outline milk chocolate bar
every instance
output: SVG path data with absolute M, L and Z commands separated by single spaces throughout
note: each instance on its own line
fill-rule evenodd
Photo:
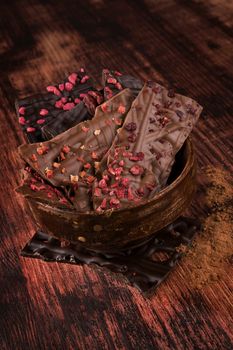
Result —
M 27 165 L 23 171 L 22 178 L 23 184 L 17 188 L 16 187 L 16 192 L 23 194 L 24 197 L 28 197 L 38 199 L 41 201 L 50 205 L 53 205 L 59 208 L 72 208 L 72 205 L 61 190 L 52 186 L 46 181 L 38 174 L 29 167 Z
M 31 143 L 43 141 L 58 134 L 61 130 L 63 131 L 76 124 L 84 120 L 89 119 L 94 115 L 94 110 L 93 105 L 96 106 L 103 102 L 103 98 L 102 94 L 94 89 L 92 82 L 83 68 L 79 72 L 70 74 L 63 83 L 56 85 L 47 87 L 48 92 L 44 94 L 40 94 L 25 98 L 16 102 L 16 109 L 19 122 L 28 139 Z M 83 99 L 85 107 L 75 108 Z M 61 121 L 62 127 L 59 127 L 59 121 Z
M 131 108 L 109 151 L 101 162 L 100 169 L 102 176 L 94 181 L 93 192 L 94 209 L 100 212 L 107 209 L 117 209 L 140 203 L 153 197 L 155 193 L 159 191 L 165 186 L 177 153 L 190 133 L 201 112 L 202 107 L 193 100 L 189 98 L 170 91 L 156 83 L 152 82 L 147 82 L 133 103 Z
M 143 83 L 141 80 L 130 75 L 126 75 L 121 73 L 117 71 L 111 71 L 105 68 L 102 72 L 102 81 L 104 88 L 104 94 L 105 100 L 108 100 L 120 91 L 125 88 L 130 88 L 133 93 L 134 96 L 136 97 L 142 88 L 143 87 Z
M 25 257 L 37 258 L 49 262 L 61 262 L 82 265 L 86 264 L 107 269 L 113 272 L 116 278 L 122 277 L 127 282 L 136 287 L 148 297 L 155 291 L 156 287 L 166 279 L 169 273 L 173 270 L 183 254 L 182 252 L 191 244 L 194 237 L 200 229 L 200 223 L 194 219 L 181 217 L 174 222 L 163 229 L 150 238 L 135 243 L 134 247 L 127 247 L 123 250 L 103 253 L 96 252 L 85 249 L 81 244 L 74 244 L 67 242 L 63 242 L 50 236 L 44 232 L 38 231 L 22 250 L 21 255 Z M 166 259 L 161 260 L 161 254 L 167 254 Z
M 100 161 L 111 145 L 118 129 L 122 124 L 125 116 L 129 110 L 134 98 L 130 89 L 125 89 L 117 95 L 97 108 L 93 119 L 79 124 L 59 135 L 47 142 L 31 144 L 25 144 L 19 147 L 19 152 L 26 162 L 45 179 L 55 186 L 68 186 L 72 193 L 70 197 L 74 202 L 75 207 L 80 211 L 90 210 L 91 190 L 92 183 L 95 179 L 94 175 Z

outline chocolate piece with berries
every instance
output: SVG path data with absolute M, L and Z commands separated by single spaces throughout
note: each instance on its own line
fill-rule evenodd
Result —
M 143 86 L 143 82 L 138 78 L 136 78 L 130 75 L 127 75 L 120 73 L 121 72 L 105 69 L 102 72 L 102 82 L 104 86 L 104 94 L 105 100 L 107 100 L 125 88 L 130 88 L 132 91 L 135 97 L 136 97 L 142 88 Z
M 97 107 L 94 118 L 90 120 L 77 125 L 47 142 L 31 144 L 26 144 L 19 147 L 19 151 L 21 155 L 30 166 L 38 172 L 43 178 L 48 180 L 53 186 L 59 186 L 68 187 L 71 199 L 78 210 L 83 211 L 87 211 L 91 209 L 91 190 L 92 184 L 95 179 L 95 172 L 99 165 L 100 161 L 111 145 L 116 135 L 117 129 L 121 126 L 126 115 L 130 108 L 134 98 L 130 89 L 125 89 L 110 100 Z
M 69 201 L 64 195 L 62 191 L 52 186 L 46 181 L 38 174 L 32 169 L 28 166 L 26 166 L 22 174 L 22 178 L 23 182 L 21 186 L 15 189 L 17 192 L 23 194 L 24 197 L 28 197 L 32 198 L 37 199 L 44 203 L 48 203 L 49 205 L 53 205 L 59 208 L 67 208 L 71 209 L 73 206 Z
M 94 110 L 93 106 L 97 106 L 103 102 L 103 95 L 94 89 L 92 82 L 82 67 L 79 72 L 70 74 L 63 83 L 56 85 L 47 87 L 47 93 L 32 96 L 16 101 L 16 109 L 19 122 L 28 139 L 31 143 L 43 141 L 49 137 L 57 135 L 60 130 L 58 127 L 59 121 L 62 123 L 62 131 L 66 130 L 72 126 L 84 120 L 89 119 L 94 115 Z M 83 101 L 85 107 L 75 108 Z M 47 124 L 52 125 L 50 131 L 49 126 L 47 132 Z M 52 119 L 56 123 L 53 127 Z M 51 130 L 53 130 L 53 134 L 51 134 Z M 90 105 L 90 99 L 92 103 Z
M 133 205 L 138 204 L 152 197 L 165 186 L 177 153 L 190 133 L 202 110 L 202 107 L 192 99 L 181 95 L 173 93 L 160 85 L 153 82 L 148 82 L 134 101 L 122 127 L 119 131 L 113 144 L 108 153 L 101 162 L 100 169 L 101 177 L 93 184 L 93 200 L 95 210 L 100 212 L 107 209 L 117 209 Z

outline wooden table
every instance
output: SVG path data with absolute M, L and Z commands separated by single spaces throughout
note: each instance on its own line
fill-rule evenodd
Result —
M 232 45 L 233 3 L 227 0 L 137 0 L 109 0 L 63 1 L 18 0 L 1 2 L 0 9 L 1 24 L 0 57 L 1 74 L 0 87 L 0 127 L 1 155 L 0 178 L 1 269 L 0 350 L 21 349 L 173 349 L 233 349 L 230 299 L 231 295 L 229 269 L 221 280 L 197 292 L 189 288 L 185 275 L 186 267 L 183 262 L 159 288 L 151 300 L 145 300 L 137 290 L 115 280 L 113 275 L 93 271 L 91 267 L 82 267 L 25 259 L 19 256 L 21 249 L 34 232 L 35 225 L 23 199 L 13 191 L 19 183 L 19 173 L 20 161 L 17 155 L 17 146 L 23 142 L 23 136 L 16 122 L 14 103 L 15 98 L 41 91 L 48 83 L 62 80 L 65 74 L 81 66 L 86 66 L 92 76 L 100 83 L 100 72 L 103 67 L 109 67 L 133 74 L 145 79 L 157 79 L 198 100 L 204 107 L 204 113 L 193 135 L 200 167 L 210 164 L 221 165 L 228 171 L 232 171 L 232 151 L 233 49 Z M 198 194 L 189 213 L 204 220 L 206 216 L 205 204 L 198 201 Z

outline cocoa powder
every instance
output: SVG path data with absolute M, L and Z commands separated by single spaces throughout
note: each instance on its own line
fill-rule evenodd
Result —
M 228 172 L 221 168 L 217 168 L 209 166 L 203 170 L 207 177 L 206 200 L 209 214 L 203 223 L 203 230 L 199 236 L 195 240 L 193 245 L 189 250 L 185 252 L 186 255 L 182 263 L 186 268 L 186 278 L 191 288 L 199 289 L 219 279 L 227 270 L 231 268 L 233 248 L 233 180 Z

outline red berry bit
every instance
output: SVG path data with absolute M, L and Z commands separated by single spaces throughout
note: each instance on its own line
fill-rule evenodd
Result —
M 142 175 L 144 172 L 144 168 L 138 165 L 135 165 L 131 167 L 129 171 L 130 171 L 131 174 L 136 176 L 138 175 Z
M 89 76 L 87 75 L 85 75 L 81 80 L 80 82 L 81 84 L 86 83 L 87 80 L 89 80 Z
M 63 91 L 65 89 L 65 85 L 66 84 L 62 83 L 58 85 L 60 91 Z
M 115 85 L 115 86 L 118 90 L 122 90 L 124 88 L 122 86 L 118 81 Z
M 136 123 L 132 122 L 131 122 L 127 124 L 123 127 L 128 131 L 131 132 L 131 131 L 135 131 L 137 128 L 137 127 Z
M 98 184 L 99 188 L 103 189 L 106 188 L 107 188 L 107 184 L 105 179 L 101 179 L 103 180 L 100 180 Z
M 20 107 L 18 111 L 20 113 L 18 114 L 24 115 L 25 113 L 25 109 L 26 111 L 25 107 Z
M 42 116 L 45 116 L 50 112 L 46 109 L 41 109 L 39 114 Z
M 54 86 L 48 86 L 47 89 L 48 92 L 51 92 L 56 95 L 59 96 L 61 95 L 61 92 Z
M 66 155 L 67 154 L 70 152 L 70 147 L 66 145 L 64 145 L 62 149 L 62 153 L 63 151 Z
M 26 131 L 29 133 L 35 132 L 37 130 L 33 127 L 27 127 Z
M 63 107 L 63 102 L 60 100 L 59 100 L 55 102 L 55 107 L 58 108 L 62 109 Z
M 112 84 L 114 84 L 114 86 L 117 82 L 118 81 L 114 78 L 110 77 L 107 79 L 107 83 Z
M 38 123 L 39 125 L 45 123 L 45 119 L 38 119 L 37 121 L 37 125 Z
M 94 196 L 97 197 L 101 197 L 102 192 L 100 188 L 96 187 L 94 190 Z
M 48 152 L 49 148 L 41 143 L 39 148 L 38 146 L 37 149 L 37 154 L 42 155 L 46 154 Z
M 125 106 L 121 105 L 118 107 L 118 112 L 122 114 L 124 114 L 126 110 Z
M 71 74 L 70 74 L 68 78 L 69 82 L 73 84 L 73 86 L 76 82 L 78 77 L 77 73 L 73 73 Z
M 19 117 L 18 122 L 19 120 L 19 124 L 24 125 L 26 124 L 26 121 L 24 117 Z
M 111 198 L 109 204 L 110 204 L 110 208 L 119 209 L 120 205 L 120 203 L 119 199 L 115 198 Z
M 37 156 L 34 154 L 32 154 L 31 157 L 30 157 L 33 162 L 37 162 Z
M 75 107 L 75 103 L 71 102 L 69 103 L 65 103 L 67 104 L 63 105 L 63 110 L 68 110 L 66 111 L 73 109 Z

